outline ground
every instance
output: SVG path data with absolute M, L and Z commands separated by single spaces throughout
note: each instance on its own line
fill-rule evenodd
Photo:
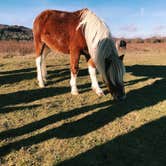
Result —
M 91 89 L 90 81 L 87 69 L 87 65 L 84 57 L 81 58 L 79 75 L 77 80 L 80 94 L 77 97 L 70 94 L 69 80 L 70 76 L 69 65 L 69 55 L 51 55 L 47 58 L 48 70 L 48 83 L 46 87 L 42 89 L 38 87 L 36 79 L 36 70 L 35 66 L 34 55 L 5 57 L 0 57 L 0 165 L 9 166 L 28 166 L 32 165 L 39 166 L 61 165 L 68 166 L 126 166 L 130 165 L 135 166 L 142 166 L 146 165 L 157 166 L 166 166 L 166 65 L 166 44 L 160 43 L 155 44 L 129 44 L 125 56 L 124 63 L 126 67 L 125 85 L 127 96 L 126 100 L 121 102 L 115 102 L 109 93 L 102 97 L 98 97 Z M 101 87 L 106 93 L 106 87 L 102 82 L 100 76 L 98 75 Z

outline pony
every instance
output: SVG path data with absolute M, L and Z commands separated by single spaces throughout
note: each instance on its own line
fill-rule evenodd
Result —
M 121 50 L 126 50 L 127 46 L 127 44 L 125 40 L 116 40 L 116 46 L 117 50 L 123 49 Z
M 71 77 L 70 82 L 71 90 L 71 94 L 76 95 L 78 94 L 76 80 L 78 72 L 80 55 L 85 55 L 87 61 L 91 82 L 91 86 L 95 93 L 100 96 L 104 95 L 104 94 L 98 83 L 96 75 L 96 68 L 97 68 L 114 99 L 119 99 L 121 100 L 125 98 L 125 92 L 124 88 L 123 77 L 125 72 L 125 68 L 123 64 L 123 56 L 119 56 L 113 40 L 109 29 L 107 25 L 94 13 L 86 8 L 72 12 L 53 10 L 46 10 L 40 13 L 35 19 L 33 25 L 33 32 L 35 49 L 36 55 L 37 77 L 39 83 L 39 87 L 45 87 L 47 74 L 45 60 L 46 56 L 50 50 L 61 52 L 70 55 L 70 65 Z

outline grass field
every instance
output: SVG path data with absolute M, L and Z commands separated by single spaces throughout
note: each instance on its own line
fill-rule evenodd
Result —
M 79 76 L 77 80 L 80 94 L 77 97 L 70 94 L 69 80 L 70 76 L 69 65 L 69 56 L 51 56 L 47 58 L 48 70 L 48 84 L 45 89 L 41 89 L 37 86 L 35 62 L 33 55 L 25 56 L 0 57 L 0 165 L 5 166 L 49 166 L 53 165 L 66 166 L 166 166 L 166 43 L 160 44 L 129 44 L 124 61 L 126 68 L 125 83 L 126 87 L 127 99 L 122 102 L 114 102 L 110 94 L 106 94 L 104 97 L 99 97 L 92 91 L 86 63 L 84 57 L 81 58 Z M 101 81 L 100 76 L 98 76 L 102 88 L 106 92 L 106 87 Z

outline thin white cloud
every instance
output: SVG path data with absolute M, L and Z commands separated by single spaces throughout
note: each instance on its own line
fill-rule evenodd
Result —
M 157 31 L 161 31 L 166 30 L 166 25 L 159 25 L 153 28 L 155 29 L 153 30 Z
M 121 32 L 122 31 L 133 32 L 137 32 L 138 30 L 137 26 L 133 24 L 129 25 L 127 25 L 120 27 Z

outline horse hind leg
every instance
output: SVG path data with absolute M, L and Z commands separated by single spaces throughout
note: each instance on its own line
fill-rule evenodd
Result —
M 70 85 L 71 87 L 71 94 L 74 95 L 78 95 L 79 93 L 77 87 L 76 80 L 78 72 L 78 68 L 80 67 L 78 67 L 80 55 L 78 50 L 74 50 L 72 51 L 71 51 L 70 55 L 70 59 L 71 73 Z
M 44 54 L 43 53 L 44 47 L 44 43 L 41 48 L 40 54 L 36 54 L 39 56 L 36 57 L 36 61 L 37 73 L 37 79 L 39 84 L 39 88 L 40 86 L 41 88 L 45 86 L 43 76 L 43 68 L 42 70 L 43 66 L 43 60 Z
M 92 59 L 89 59 L 88 62 L 88 69 L 90 76 L 92 84 L 92 86 L 91 84 L 92 88 L 98 96 L 103 96 L 104 94 L 102 90 L 99 86 L 96 75 L 96 68 L 94 63 Z
M 36 58 L 37 74 L 37 79 L 39 84 L 39 88 L 40 86 L 41 88 L 45 86 L 44 83 L 42 72 L 42 56 L 41 55 Z
M 48 54 L 49 54 L 51 50 L 46 46 L 45 45 L 42 55 L 42 74 L 43 80 L 46 85 L 47 81 L 47 73 L 46 62 L 46 58 Z
M 71 71 L 70 87 L 71 85 L 71 94 L 74 95 L 78 95 L 79 94 L 76 83 L 77 74 L 73 74 Z
M 43 54 L 42 59 L 43 57 L 42 62 L 42 74 L 43 80 L 46 85 L 47 82 L 47 74 L 46 63 L 45 59 L 46 61 L 46 58 Z

